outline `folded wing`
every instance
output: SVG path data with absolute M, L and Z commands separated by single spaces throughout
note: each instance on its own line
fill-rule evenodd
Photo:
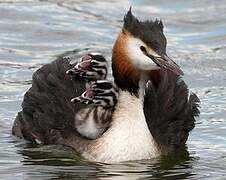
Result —
M 155 86 L 149 81 L 145 90 L 144 105 L 144 112 L 148 126 L 154 138 L 162 151 L 169 150 L 175 150 L 175 149 L 185 145 L 190 131 L 194 128 L 195 124 L 195 117 L 199 115 L 199 109 L 198 111 L 199 104 L 199 100 L 197 96 L 193 93 L 189 94 L 189 91 L 184 81 L 178 76 L 170 72 L 164 71 L 160 71 L 161 80 L 157 87 Z
M 25 93 L 22 105 L 22 111 L 18 113 L 13 128 L 13 134 L 20 137 L 35 143 L 54 144 L 61 140 L 63 136 L 69 133 L 74 132 L 74 117 L 76 112 L 77 112 L 86 105 L 78 104 L 72 104 L 70 101 L 72 97 L 79 96 L 85 89 L 85 82 L 78 77 L 72 81 L 69 76 L 67 76 L 65 72 L 76 64 L 70 64 L 71 59 L 67 58 L 62 58 L 74 53 L 72 52 L 68 52 L 68 53 L 58 57 L 56 60 L 49 64 L 45 65 L 39 69 L 33 74 L 32 81 L 32 87 Z

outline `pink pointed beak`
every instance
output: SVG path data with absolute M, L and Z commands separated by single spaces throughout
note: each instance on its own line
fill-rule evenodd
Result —
M 160 67 L 164 69 L 170 70 L 171 71 L 177 75 L 184 75 L 184 74 L 180 67 L 171 59 L 165 54 L 161 56 L 156 56 L 148 55 L 148 54 L 146 55 L 154 61 L 152 62 L 154 62 Z

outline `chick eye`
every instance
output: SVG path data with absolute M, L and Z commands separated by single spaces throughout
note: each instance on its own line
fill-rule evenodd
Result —
M 145 53 L 147 52 L 145 47 L 144 46 L 140 46 L 140 50 Z

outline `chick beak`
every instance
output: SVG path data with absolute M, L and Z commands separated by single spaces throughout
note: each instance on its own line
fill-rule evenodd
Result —
M 152 59 L 154 63 L 155 63 L 160 67 L 164 69 L 170 70 L 171 71 L 177 75 L 184 75 L 184 74 L 180 67 L 170 58 L 165 54 L 164 54 L 160 56 L 155 56 L 147 54 L 148 57 Z

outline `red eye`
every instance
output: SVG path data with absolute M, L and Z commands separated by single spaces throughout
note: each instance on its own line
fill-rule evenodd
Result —
M 140 50 L 143 52 L 147 52 L 145 47 L 144 46 L 140 46 Z

